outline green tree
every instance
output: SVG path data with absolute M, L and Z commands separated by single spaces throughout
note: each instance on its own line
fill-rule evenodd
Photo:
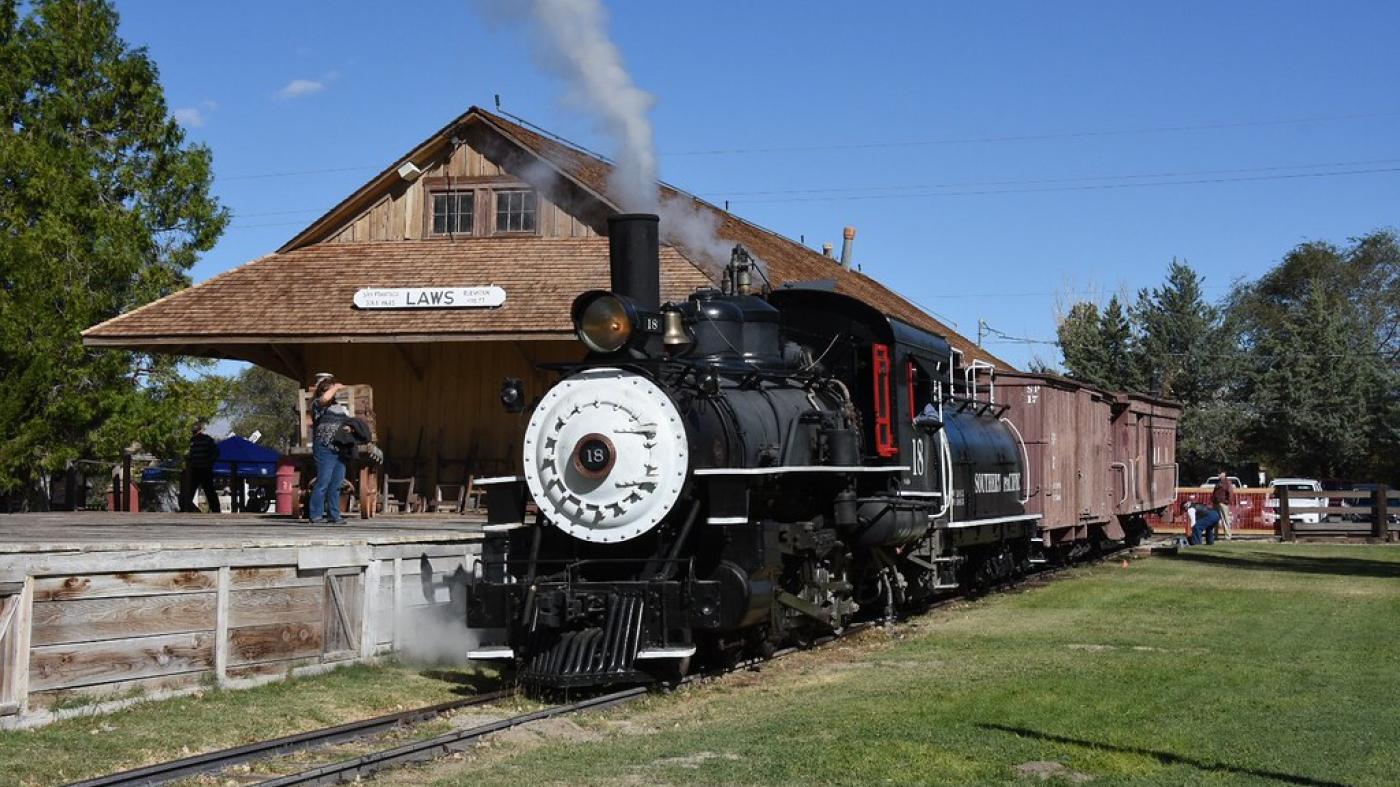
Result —
M 1230 313 L 1249 363 L 1242 398 L 1249 410 L 1246 448 L 1288 473 L 1395 481 L 1400 467 L 1400 406 L 1397 402 L 1397 327 L 1400 323 L 1400 247 L 1393 232 L 1376 232 L 1341 246 L 1321 241 L 1299 244 L 1257 282 L 1241 289 L 1231 301 Z
M 244 370 L 231 380 L 221 413 L 228 418 L 233 431 L 246 437 L 256 431 L 262 433 L 261 443 L 285 452 L 296 442 L 298 385 L 294 380 L 258 366 L 253 366 Z
M 169 116 L 154 64 L 143 49 L 130 47 L 117 36 L 118 15 L 106 0 L 31 0 L 0 0 L 0 158 L 0 367 L 7 378 L 0 390 L 0 493 L 16 491 L 38 472 L 57 469 L 80 455 L 112 458 L 132 441 L 164 455 L 182 452 L 189 419 L 214 413 L 220 395 L 221 381 L 185 378 L 172 357 L 84 349 L 79 338 L 83 329 L 189 285 L 186 273 L 199 253 L 212 247 L 229 218 L 211 194 L 210 151 L 188 143 L 182 130 Z
M 1108 360 L 1102 333 L 1102 318 L 1098 308 L 1093 302 L 1080 302 L 1074 304 L 1060 322 L 1057 328 L 1057 340 L 1063 356 L 1067 376 L 1094 385 L 1105 385 L 1108 375 Z
M 1207 399 L 1219 375 L 1214 372 L 1222 353 L 1228 354 L 1230 349 L 1217 346 L 1219 311 L 1205 300 L 1200 277 L 1187 263 L 1173 259 L 1162 287 L 1141 291 L 1130 315 L 1139 332 L 1140 377 L 1152 391 L 1192 404 Z
M 1103 381 L 1106 387 L 1115 390 L 1141 390 L 1143 386 L 1139 374 L 1141 366 L 1132 329 L 1122 304 L 1115 294 L 1102 312 L 1099 329 L 1099 341 L 1103 358 Z

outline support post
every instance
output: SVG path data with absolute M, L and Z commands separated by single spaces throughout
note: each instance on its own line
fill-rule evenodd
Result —
M 1388 536 L 1388 501 L 1389 491 L 1385 483 L 1379 483 L 1373 492 L 1372 503 L 1372 529 L 1371 538 L 1378 543 L 1384 543 Z
M 404 623 L 401 619 L 403 612 L 403 584 L 402 580 L 403 564 L 402 557 L 395 557 L 392 562 L 393 578 L 392 584 L 393 632 L 392 650 L 397 654 L 403 650 L 405 628 Z
M 221 687 L 227 684 L 227 671 L 229 652 L 228 634 L 231 580 L 231 568 L 225 565 L 218 568 L 216 591 L 216 608 L 214 665 L 216 684 Z
M 362 597 L 360 643 L 360 657 L 366 659 L 375 655 L 378 636 L 375 618 L 376 604 L 380 590 L 380 581 L 382 560 L 370 560 L 365 567 L 362 576 L 364 587 Z
M 1277 509 L 1279 520 L 1279 532 L 1282 541 L 1290 542 L 1295 540 L 1291 519 L 1289 501 L 1289 490 L 1283 486 L 1277 487 L 1278 503 Z
M 121 510 L 125 513 L 131 513 L 134 508 L 139 508 L 131 493 L 132 459 L 131 451 L 124 451 L 122 461 L 121 484 Z

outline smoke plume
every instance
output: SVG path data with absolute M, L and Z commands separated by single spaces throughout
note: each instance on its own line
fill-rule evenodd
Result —
M 647 116 L 656 99 L 636 86 L 624 65 L 620 51 L 607 35 L 607 13 L 598 0 L 473 0 L 483 15 L 490 19 L 523 25 L 530 30 L 537 61 L 564 82 L 566 104 L 593 117 L 601 131 L 614 143 L 615 164 L 610 183 L 612 196 L 624 211 L 656 213 L 658 208 L 657 163 L 651 124 Z

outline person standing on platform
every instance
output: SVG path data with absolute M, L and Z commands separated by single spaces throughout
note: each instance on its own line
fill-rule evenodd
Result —
M 193 502 L 195 489 L 202 491 L 206 499 L 209 513 L 220 513 L 221 508 L 214 484 L 213 470 L 218 451 L 215 441 L 206 431 L 207 426 L 204 421 L 197 421 L 194 427 L 186 462 L 188 475 L 188 482 L 181 494 L 180 511 L 190 513 L 200 512 Z
M 1234 487 L 1226 472 L 1222 470 L 1219 475 L 1212 496 L 1212 502 L 1219 517 L 1220 528 L 1226 540 L 1231 540 L 1231 519 L 1230 508 L 1233 501 Z
M 312 399 L 313 456 L 316 467 L 316 477 L 308 503 L 308 518 L 313 523 L 325 521 L 338 525 L 344 521 L 339 510 L 340 491 L 346 475 L 346 465 L 334 441 L 336 434 L 350 416 L 347 409 L 335 400 L 335 396 L 344 386 L 337 382 L 333 376 L 327 375 L 317 383 Z

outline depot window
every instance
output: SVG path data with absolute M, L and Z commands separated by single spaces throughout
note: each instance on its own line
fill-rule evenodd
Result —
M 526 189 L 495 190 L 495 233 L 532 233 L 536 232 L 537 199 L 535 191 Z
M 472 234 L 474 222 L 475 195 L 473 191 L 447 191 L 432 193 L 431 234 L 436 235 Z

